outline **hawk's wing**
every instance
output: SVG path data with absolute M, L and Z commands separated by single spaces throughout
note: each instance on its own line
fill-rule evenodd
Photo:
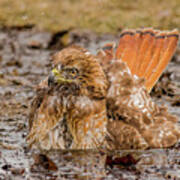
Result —
M 29 119 L 29 129 L 31 129 L 33 122 L 34 118 L 35 119 L 34 115 L 35 116 L 37 111 L 41 105 L 41 104 L 43 101 L 44 96 L 47 94 L 48 84 L 48 77 L 46 78 L 42 81 L 39 84 L 36 88 L 36 94 L 32 101 L 30 108 Z
M 55 94 L 52 94 L 51 90 L 48 89 L 47 84 L 47 79 L 46 79 L 40 83 L 37 89 L 36 95 L 33 100 L 31 106 L 29 120 L 30 131 L 27 138 L 27 141 L 30 146 L 34 145 L 42 149 L 50 149 L 53 147 L 54 149 L 58 148 L 59 149 L 64 149 L 65 147 L 63 138 L 64 138 L 66 132 L 64 132 L 66 123 L 64 122 L 63 111 L 63 107 L 61 101 L 57 96 L 59 95 Z
M 175 116 L 170 115 L 165 107 L 158 107 L 152 100 L 150 96 L 144 86 L 144 80 L 132 75 L 126 64 L 120 60 L 114 60 L 109 67 L 108 73 L 108 77 L 111 83 L 108 93 L 107 98 L 107 105 L 109 118 L 109 123 L 108 128 L 109 132 L 114 138 L 115 147 L 118 148 L 129 149 L 134 148 L 141 149 L 149 147 L 154 148 L 169 147 L 176 143 L 180 136 L 180 130 L 177 124 L 176 125 L 177 120 Z
M 180 136 L 180 130 L 177 124 L 176 125 L 177 120 L 174 116 L 170 115 L 164 107 L 158 107 L 152 100 L 148 93 L 156 82 L 173 54 L 177 44 L 178 36 L 176 31 L 164 33 L 148 29 L 141 31 L 125 31 L 120 38 L 120 42 L 115 55 L 113 53 L 113 46 L 109 44 L 104 47 L 104 51 L 99 53 L 99 57 L 101 57 L 101 64 L 102 64 L 110 82 L 110 86 L 107 97 L 107 104 L 109 120 L 108 129 L 111 139 L 110 143 L 114 144 L 115 148 L 126 149 L 136 148 L 141 149 L 149 147 L 153 148 L 168 147 L 176 143 Z

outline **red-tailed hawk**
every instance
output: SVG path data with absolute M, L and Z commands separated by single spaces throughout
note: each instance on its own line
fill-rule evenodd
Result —
M 73 46 L 65 49 L 55 54 L 52 62 L 54 67 L 47 78 L 41 82 L 37 89 L 37 93 L 32 103 L 29 122 L 30 130 L 27 140 L 30 146 L 35 146 L 44 149 L 92 149 L 96 148 L 123 149 L 135 149 L 158 148 L 169 147 L 175 144 L 180 136 L 180 132 L 176 118 L 168 113 L 166 108 L 157 106 L 152 100 L 149 94 L 150 91 L 158 79 L 171 58 L 176 48 L 178 39 L 178 31 L 166 32 L 157 31 L 150 29 L 138 30 L 140 31 L 128 30 L 124 31 L 121 35 L 118 47 L 114 49 L 112 44 L 107 44 L 95 57 L 84 49 L 77 46 Z

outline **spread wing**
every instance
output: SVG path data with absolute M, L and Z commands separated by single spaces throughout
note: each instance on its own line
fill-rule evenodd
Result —
M 36 95 L 33 100 L 31 106 L 30 110 L 29 123 L 30 130 L 28 135 L 27 137 L 27 141 L 30 147 L 35 145 L 36 146 L 42 149 L 47 149 L 47 150 L 52 148 L 64 149 L 65 147 L 63 139 L 65 135 L 65 127 L 63 127 L 64 122 L 63 113 L 63 107 L 61 101 L 57 98 L 57 94 L 53 94 L 52 95 L 51 90 L 48 89 L 47 84 L 47 79 L 46 79 L 40 83 L 37 89 Z

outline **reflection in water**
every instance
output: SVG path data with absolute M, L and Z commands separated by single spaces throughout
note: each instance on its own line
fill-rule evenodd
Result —
M 47 157 L 51 160 L 50 164 L 52 168 L 52 161 L 58 169 L 51 168 L 51 171 L 48 171 L 50 166 L 44 166 L 45 162 L 47 163 L 46 158 L 38 164 L 38 163 L 35 164 L 33 160 L 31 163 L 31 177 L 52 177 L 68 179 L 100 179 L 104 178 L 111 179 L 120 177 L 125 178 L 133 178 L 137 177 L 142 178 L 147 176 L 158 177 L 164 177 L 167 175 L 169 167 L 174 164 L 175 156 L 180 162 L 180 157 L 176 151 L 172 150 L 167 150 L 153 149 L 155 150 L 139 151 L 135 150 L 127 151 L 104 152 L 92 151 L 60 151 L 48 152 Z M 177 177 L 176 171 L 173 171 Z M 107 161 L 107 159 L 111 159 L 111 161 Z

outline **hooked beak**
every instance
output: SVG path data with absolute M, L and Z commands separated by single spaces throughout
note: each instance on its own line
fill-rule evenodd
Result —
M 58 71 L 55 67 L 52 71 L 52 73 L 49 77 L 51 82 L 51 79 L 53 79 L 53 81 L 57 81 L 59 83 L 68 82 L 72 82 L 72 80 L 67 79 L 63 77 L 60 71 Z M 52 76 L 54 77 L 51 77 Z

